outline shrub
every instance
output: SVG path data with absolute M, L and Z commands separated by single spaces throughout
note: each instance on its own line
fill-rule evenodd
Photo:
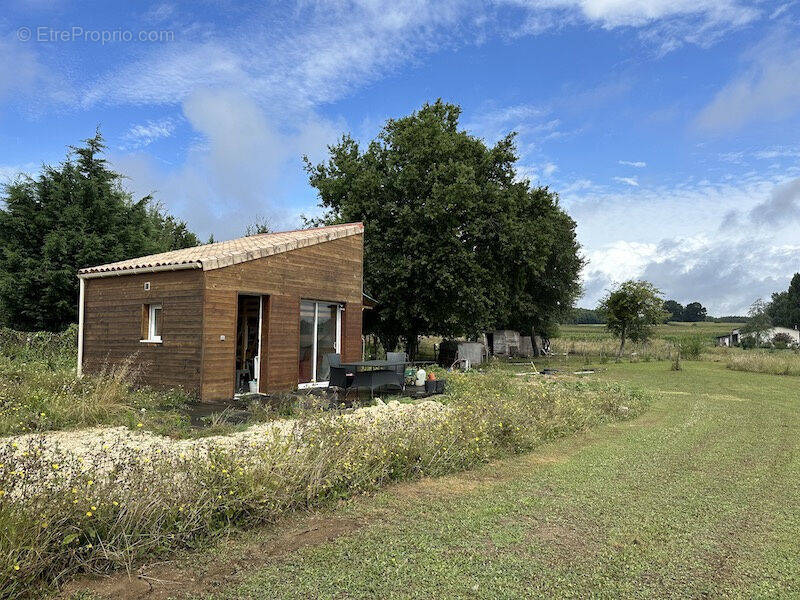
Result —
M 681 342 L 679 348 L 680 356 L 685 359 L 690 360 L 699 360 L 705 346 L 703 338 L 695 336 L 686 339 Z
M 772 337 L 771 342 L 774 348 L 779 349 L 786 349 L 794 343 L 794 339 L 789 334 L 783 333 L 778 333 Z

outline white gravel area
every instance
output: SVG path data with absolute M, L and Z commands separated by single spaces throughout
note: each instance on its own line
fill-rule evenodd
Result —
M 0 466 L 0 470 L 22 469 L 21 465 L 29 464 L 32 456 L 37 457 L 37 472 L 27 472 L 23 474 L 24 485 L 15 485 L 16 490 L 11 490 L 11 497 L 27 496 L 38 485 L 58 482 L 68 482 L 70 473 L 87 474 L 99 478 L 113 471 L 115 477 L 122 477 L 130 464 L 136 463 L 140 469 L 142 463 L 162 464 L 173 461 L 178 465 L 180 461 L 205 456 L 211 451 L 250 447 L 261 448 L 284 442 L 298 441 L 302 432 L 303 419 L 284 419 L 256 425 L 232 434 L 179 440 L 125 427 L 96 427 L 76 430 L 14 436 L 0 439 Z M 427 401 L 412 404 L 393 401 L 386 404 L 379 400 L 375 405 L 340 414 L 330 414 L 331 419 L 348 421 L 348 426 L 359 427 L 381 426 L 389 429 L 438 421 L 451 409 L 439 402 Z

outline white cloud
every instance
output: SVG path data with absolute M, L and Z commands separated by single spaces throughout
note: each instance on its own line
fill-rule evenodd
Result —
M 320 103 L 337 100 L 360 86 L 384 76 L 394 68 L 453 39 L 448 31 L 469 14 L 459 9 L 466 5 L 459 0 L 430 3 L 419 0 L 400 2 L 353 0 L 330 3 L 302 3 L 298 8 L 281 10 L 271 6 L 252 13 L 246 23 L 224 35 L 213 30 L 207 35 L 191 36 L 199 41 L 181 42 L 155 47 L 143 58 L 101 77 L 90 86 L 83 98 L 84 106 L 106 103 L 179 103 L 199 88 L 235 89 L 260 101 L 263 107 L 280 115 L 297 110 L 303 112 Z M 272 25 L 265 28 L 265 19 Z
M 672 238 L 663 240 L 657 244 L 639 244 L 618 240 L 588 254 L 589 264 L 585 271 L 583 284 L 586 292 L 580 303 L 589 307 L 595 306 L 606 290 L 619 282 L 633 278 L 649 280 L 660 289 L 666 298 L 671 298 L 683 303 L 699 301 L 715 315 L 744 314 L 752 301 L 759 297 L 768 297 L 772 292 L 785 289 L 792 274 L 798 269 L 796 257 L 800 249 L 799 244 L 777 245 L 764 244 L 763 240 L 746 237 L 718 240 L 699 236 L 691 238 Z
M 752 208 L 749 213 L 751 220 L 758 225 L 779 226 L 800 223 L 800 178 L 775 186 L 768 198 L 767 198 Z
M 717 315 L 743 312 L 755 298 L 785 288 L 792 273 L 800 270 L 798 237 L 795 232 L 800 214 L 800 179 L 783 174 L 771 179 L 757 174 L 723 177 L 718 181 L 685 181 L 671 187 L 635 188 L 625 193 L 587 184 L 584 189 L 561 193 L 563 205 L 578 224 L 578 237 L 590 262 L 583 272 L 585 294 L 578 304 L 592 308 L 612 283 L 632 278 L 644 278 L 656 284 L 667 296 L 682 302 L 699 300 Z M 759 219 L 766 220 L 771 230 L 768 239 L 755 227 Z
M 170 118 L 166 118 L 155 121 L 150 120 L 143 124 L 138 124 L 131 126 L 127 132 L 123 135 L 123 145 L 121 149 L 126 150 L 140 149 L 149 145 L 157 140 L 171 136 L 175 129 L 176 125 L 175 120 Z
M 763 160 L 773 160 L 777 158 L 800 158 L 800 148 L 778 147 L 772 147 L 755 151 L 753 154 L 755 158 Z
M 639 183 L 636 177 L 624 177 L 616 176 L 612 178 L 617 182 L 625 184 L 631 186 L 638 187 Z
M 548 177 L 555 173 L 558 169 L 557 165 L 551 162 L 548 162 L 543 165 L 542 170 L 544 175 Z
M 800 49 L 795 33 L 782 33 L 769 38 L 744 54 L 745 69 L 717 92 L 709 104 L 704 107 L 697 117 L 696 124 L 702 130 L 720 132 L 738 129 L 748 123 L 758 121 L 777 121 L 800 112 Z
M 465 128 L 478 136 L 483 138 L 490 144 L 495 143 L 513 131 L 518 132 L 520 139 L 528 139 L 535 135 L 538 139 L 558 133 L 559 120 L 548 116 L 549 110 L 538 106 L 526 104 L 522 104 L 485 110 L 474 115 L 466 122 Z
M 312 212 L 316 202 L 310 189 L 306 199 L 293 196 L 291 204 L 302 208 L 291 211 L 281 207 L 288 204 L 286 195 L 291 186 L 305 180 L 300 157 L 309 153 L 311 160 L 320 160 L 327 144 L 334 143 L 344 128 L 344 123 L 326 121 L 311 113 L 293 125 L 277 121 L 268 115 L 259 104 L 247 96 L 235 91 L 203 90 L 191 95 L 183 104 L 184 117 L 200 136 L 200 141 L 191 147 L 183 164 L 176 168 L 163 167 L 144 154 L 123 154 L 112 157 L 115 166 L 130 176 L 129 185 L 138 197 L 154 192 L 155 199 L 163 201 L 171 212 L 184 220 L 205 239 L 212 232 L 218 240 L 241 235 L 247 225 L 258 217 L 267 216 L 276 227 L 290 228 L 298 224 L 300 211 Z
M 505 0 L 506 3 L 525 8 L 529 12 L 523 28 L 526 33 L 537 34 L 547 30 L 582 21 L 599 25 L 607 30 L 622 27 L 639 28 L 644 38 L 660 47 L 662 51 L 669 51 L 685 43 L 691 43 L 704 46 L 714 42 L 723 33 L 750 23 L 760 15 L 759 10 L 745 3 L 734 0 Z
M 626 166 L 630 166 L 636 168 L 645 168 L 646 166 L 646 162 L 642 161 L 634 161 L 620 160 L 617 162 L 621 165 Z

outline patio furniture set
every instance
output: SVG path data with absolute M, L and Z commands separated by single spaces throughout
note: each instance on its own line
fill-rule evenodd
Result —
M 369 388 L 372 397 L 375 390 L 384 387 L 395 387 L 402 391 L 405 387 L 405 366 L 411 364 L 407 359 L 406 352 L 388 352 L 386 360 L 372 360 L 343 363 L 339 354 L 327 354 L 326 358 L 330 366 L 329 386 L 338 388 L 345 391 Z

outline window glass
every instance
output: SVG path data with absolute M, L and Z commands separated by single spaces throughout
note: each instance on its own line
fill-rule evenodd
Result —
M 300 343 L 299 366 L 299 383 L 307 383 L 312 381 L 313 377 L 314 344 L 315 302 L 302 300 L 300 310 Z
M 322 382 L 329 381 L 330 367 L 326 355 L 336 352 L 339 345 L 340 325 L 339 305 L 335 303 L 306 300 L 302 300 L 300 307 L 300 332 L 299 383 Z
M 330 353 L 336 353 L 337 318 L 338 314 L 338 305 L 334 304 L 318 303 L 317 330 L 317 368 L 316 381 L 328 381 L 329 377 L 330 369 L 326 355 Z
M 152 327 L 153 339 L 161 339 L 161 318 L 162 310 L 160 306 L 154 306 L 152 310 Z

